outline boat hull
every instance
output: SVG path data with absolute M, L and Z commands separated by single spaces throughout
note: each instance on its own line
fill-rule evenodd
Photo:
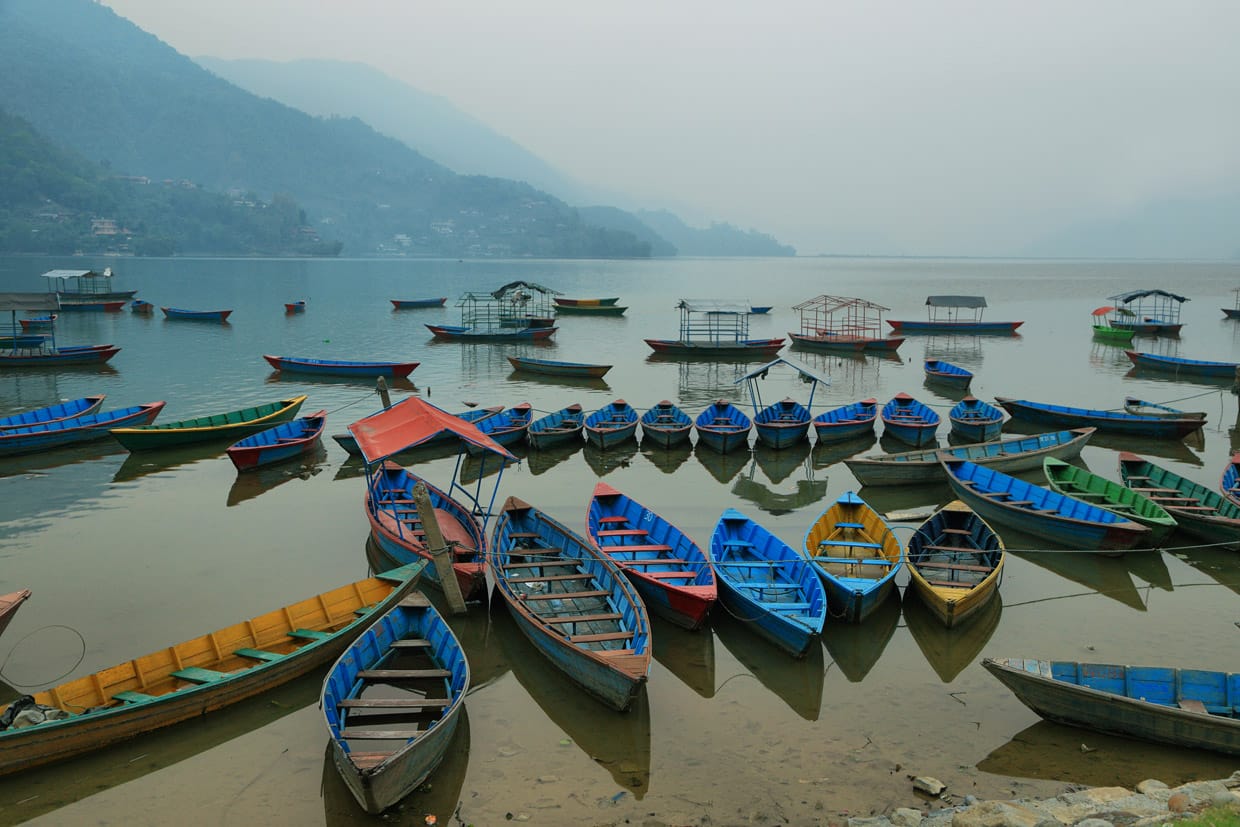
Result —
M 301 359 L 301 358 L 264 355 L 263 357 L 275 370 L 316 375 L 375 377 L 379 376 L 401 378 L 409 376 L 420 363 L 416 362 L 378 362 L 335 360 Z
M 802 333 L 788 332 L 793 344 L 801 348 L 824 351 L 851 352 L 873 351 L 890 353 L 898 350 L 904 339 L 897 337 L 864 337 L 841 335 L 811 335 Z
M 1021 321 L 1007 322 L 943 322 L 904 320 L 893 320 L 887 319 L 887 323 L 897 332 L 908 334 L 960 333 L 971 334 L 1012 334 L 1025 322 Z
M 238 440 L 295 418 L 307 396 L 303 395 L 276 402 L 232 412 L 159 425 L 114 428 L 111 433 L 124 447 L 131 451 L 156 450 L 215 441 Z
M 785 344 L 784 338 L 774 339 L 744 340 L 728 342 L 692 341 L 678 340 L 645 339 L 646 344 L 658 354 L 711 358 L 729 356 L 774 356 Z
M 606 305 L 556 305 L 555 309 L 556 315 L 614 316 L 622 316 L 627 310 L 628 306 Z
M 558 329 L 554 326 L 544 327 L 532 327 L 505 329 L 478 329 L 460 326 L 430 325 L 426 325 L 436 339 L 465 342 L 516 341 L 544 340 L 552 337 Z
M 1134 365 L 1140 368 L 1187 376 L 1197 376 L 1213 378 L 1230 379 L 1234 378 L 1240 370 L 1240 363 L 1217 362 L 1183 359 L 1133 351 L 1124 351 Z
M 213 322 L 226 322 L 233 310 L 221 310 L 199 311 L 167 307 L 160 307 L 167 319 L 174 320 L 202 321 Z
M 996 401 L 1014 418 L 1060 428 L 1093 427 L 1105 432 L 1160 439 L 1172 439 L 1181 438 L 1203 427 L 1205 419 L 1187 419 L 1135 416 L 1126 413 L 1075 408 L 997 397 Z
M 297 458 L 313 452 L 321 445 L 321 438 L 325 425 L 326 411 L 320 411 L 309 416 L 280 425 L 242 440 L 228 448 L 227 454 L 238 471 L 249 471 Z
M 394 309 L 407 309 L 424 308 L 441 307 L 446 304 L 446 296 L 439 298 L 435 298 L 408 300 L 390 300 L 393 305 Z
M 507 359 L 515 370 L 555 376 L 560 376 L 578 378 L 601 378 L 611 369 L 612 365 L 600 365 L 537 359 L 522 357 L 508 356 Z
M 114 427 L 147 424 L 155 420 L 166 404 L 161 401 L 99 414 L 91 414 L 75 418 L 23 428 L 14 428 L 0 431 L 0 456 L 10 456 L 44 451 L 107 438 Z
M 96 413 L 102 405 L 106 396 L 97 395 L 26 411 L 0 418 L 0 432 L 10 429 L 62 421 Z
M 24 367 L 35 368 L 80 365 L 100 365 L 107 362 L 120 351 L 120 347 L 109 345 L 99 345 L 95 346 L 69 347 L 60 348 L 54 351 L 25 354 L 0 352 L 0 368 L 11 367 Z

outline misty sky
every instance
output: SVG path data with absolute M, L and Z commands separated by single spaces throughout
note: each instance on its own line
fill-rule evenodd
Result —
M 1098 218 L 1122 217 L 1148 203 L 1240 192 L 1240 2 L 1185 2 L 944 0 L 897 2 L 677 0 L 470 2 L 466 0 L 352 0 L 348 3 L 295 0 L 104 0 L 113 9 L 185 54 L 280 60 L 315 58 L 361 61 L 424 91 L 438 94 L 582 182 L 629 194 L 647 207 L 668 206 L 696 224 L 714 218 L 772 233 L 805 255 L 822 251 L 992 255 L 1013 254 L 1061 228 Z

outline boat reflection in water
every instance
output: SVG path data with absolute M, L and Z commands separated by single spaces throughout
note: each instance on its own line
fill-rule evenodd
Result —
M 796 660 L 747 628 L 745 624 L 730 615 L 721 609 L 712 613 L 711 623 L 718 639 L 739 665 L 741 671 L 734 671 L 736 666 L 721 665 L 718 690 L 721 695 L 729 683 L 753 678 L 764 687 L 778 697 L 803 719 L 813 721 L 819 718 L 824 681 L 824 664 L 821 647 L 813 646 L 805 658 Z
M 1204 574 L 1231 591 L 1240 594 L 1240 569 L 1236 564 L 1236 552 L 1216 547 L 1185 550 L 1174 552 L 1175 556 L 1189 566 Z
M 1164 458 L 1195 467 L 1203 467 L 1203 458 L 1191 447 L 1201 444 L 1202 436 L 1200 431 L 1193 432 L 1182 439 L 1151 439 L 1098 431 L 1092 436 L 1089 443 L 1090 448 L 1104 448 L 1116 452 L 1129 451 L 1144 456 Z M 1004 421 L 1003 434 L 1036 434 L 1056 430 L 1053 426 L 1042 426 L 1015 418 Z M 1118 472 L 1111 458 L 1110 466 L 1094 472 L 1118 480 Z M 1036 482 L 1037 476 L 1028 478 Z
M 1132 579 L 1129 558 L 1142 554 L 1152 554 L 1156 552 L 1134 552 L 1118 557 L 1106 557 L 1090 552 L 1056 551 L 1025 551 L 1020 549 L 1032 547 L 1038 539 L 1006 528 L 1002 534 L 1009 554 L 1022 561 L 1026 561 L 1137 611 L 1147 611 L 1146 600 Z
M 561 376 L 514 370 L 506 377 L 506 381 L 512 384 L 511 389 L 516 396 L 520 396 L 525 393 L 527 389 L 531 390 L 549 386 L 575 388 L 590 390 L 610 391 L 610 386 L 604 379 L 600 378 Z
M 113 476 L 113 482 L 127 482 L 136 480 L 146 476 L 202 462 L 224 457 L 227 448 L 233 440 L 225 439 L 207 443 L 151 451 L 133 452 L 129 454 Z
M 255 471 L 238 474 L 228 492 L 226 506 L 232 507 L 293 480 L 307 480 L 326 469 L 327 450 L 321 444 L 311 453 L 296 460 L 269 467 L 262 467 Z
M 605 476 L 615 469 L 630 466 L 638 450 L 638 444 L 636 440 L 630 439 L 622 443 L 615 445 L 603 450 L 592 444 L 584 444 L 583 455 L 586 463 L 599 478 Z
M 876 664 L 898 627 L 901 614 L 901 602 L 897 593 L 886 600 L 862 623 L 845 623 L 831 617 L 829 613 L 821 637 L 832 665 L 836 665 L 850 682 L 861 682 Z
M 584 755 L 584 760 L 592 760 L 609 772 L 616 784 L 640 799 L 649 791 L 651 768 L 651 729 L 648 696 L 644 690 L 638 693 L 628 711 L 619 714 L 608 709 L 550 663 L 522 634 L 508 611 L 501 605 L 495 604 L 490 614 L 492 635 L 497 640 L 513 674 L 530 697 L 547 716 Z
M 714 697 L 716 685 L 715 648 L 714 636 L 709 628 L 693 631 L 681 628 L 656 615 L 650 615 L 654 660 L 704 699 Z
M 694 447 L 694 455 L 700 464 L 720 483 L 727 484 L 749 464 L 751 456 L 749 450 L 739 450 L 723 453 L 710 449 L 699 443 Z
M 585 444 L 584 440 L 577 439 L 569 443 L 557 445 L 538 450 L 529 450 L 524 463 L 532 475 L 539 475 L 548 471 L 581 451 Z
M 877 436 L 872 432 L 848 440 L 837 442 L 816 442 L 813 447 L 810 458 L 812 470 L 822 470 L 839 463 L 846 459 L 870 450 L 877 441 Z
M 947 628 L 917 596 L 909 596 L 902 605 L 902 614 L 909 632 L 930 665 L 943 683 L 950 684 L 967 666 L 978 662 L 979 655 L 998 627 L 1002 613 L 1002 597 L 998 593 L 961 626 Z
M 470 756 L 470 730 L 467 704 L 460 711 L 457 726 L 442 761 L 422 786 L 401 801 L 399 810 L 416 814 L 417 823 L 435 823 L 424 819 L 433 815 L 438 823 L 449 824 L 460 802 Z M 323 764 L 321 790 L 326 825 L 374 825 L 377 820 L 360 808 L 334 765 L 331 743 L 327 745 Z
M 804 465 L 811 450 L 809 441 L 803 441 L 778 450 L 762 444 L 755 445 L 752 451 L 754 462 L 771 483 L 779 484 Z
M 774 515 L 782 515 L 820 503 L 827 496 L 828 480 L 813 480 L 812 471 L 808 472 L 809 478 L 795 481 L 795 488 L 789 492 L 775 491 L 755 478 L 756 461 L 746 473 L 737 478 L 732 486 L 732 494 L 751 503 L 764 512 Z
M 1173 582 L 1162 552 L 1155 550 L 1147 553 L 1133 554 L 1126 555 L 1124 559 L 1131 573 L 1151 586 L 1168 592 L 1173 591 Z M 1232 564 L 1231 568 L 1234 572 L 1235 552 L 1228 552 L 1233 556 L 1229 558 Z
M 662 472 L 666 474 L 675 473 L 687 460 L 693 454 L 693 448 L 688 439 L 675 447 L 665 448 L 656 445 L 652 442 L 643 439 L 640 450 L 647 460 Z
M 495 475 L 505 463 L 498 457 L 488 452 L 477 456 L 467 454 L 461 461 L 459 475 L 459 481 L 461 485 L 468 485 Z M 504 446 L 519 461 L 524 463 L 531 452 L 524 442 Z M 510 461 L 508 465 L 514 465 Z

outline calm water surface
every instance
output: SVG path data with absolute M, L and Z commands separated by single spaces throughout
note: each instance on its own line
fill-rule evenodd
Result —
M 1181 339 L 1137 339 L 1138 349 L 1209 359 L 1240 360 L 1240 324 L 1221 320 L 1240 278 L 1237 263 L 810 260 L 619 262 L 490 262 L 0 259 L 0 290 L 43 290 L 39 273 L 54 267 L 116 267 L 119 283 L 158 305 L 235 310 L 227 326 L 118 314 L 64 314 L 56 335 L 63 344 L 114 342 L 123 348 L 106 369 L 0 374 L 0 414 L 103 391 L 109 408 L 166 399 L 163 422 L 308 393 L 305 411 L 327 409 L 330 432 L 379 407 L 368 383 L 284 378 L 271 372 L 260 354 L 422 362 L 395 397 L 414 392 L 446 408 L 528 401 L 544 412 L 578 401 L 589 410 L 621 396 L 640 409 L 668 397 L 694 414 L 715 398 L 747 399 L 735 380 L 754 365 L 654 360 L 642 339 L 675 337 L 680 297 L 745 298 L 776 309 L 752 320 L 752 336 L 778 336 L 798 327 L 792 305 L 822 293 L 863 297 L 893 308 L 892 318 L 923 318 L 926 294 L 984 294 L 990 319 L 1026 319 L 1020 337 L 911 337 L 894 360 L 791 354 L 833 380 L 815 396 L 815 412 L 867 396 L 885 399 L 902 389 L 945 411 L 954 401 L 923 385 L 922 358 L 945 358 L 976 372 L 973 392 L 1114 409 L 1126 394 L 1209 412 L 1202 439 L 1171 443 L 1095 439 L 1081 456 L 1093 470 L 1114 476 L 1117 450 L 1137 450 L 1207 485 L 1214 485 L 1236 441 L 1237 404 L 1225 387 L 1133 374 L 1122 350 L 1091 341 L 1088 312 L 1121 290 L 1162 286 L 1188 295 Z M 395 820 L 420 825 L 428 812 L 448 823 L 500 824 L 507 814 L 544 825 L 710 815 L 718 823 L 780 820 L 799 823 L 918 804 L 907 776 L 933 774 L 956 795 L 1053 794 L 1066 782 L 1131 785 L 1144 778 L 1223 777 L 1235 767 L 1229 759 L 1112 738 L 1041 722 L 979 667 L 982 656 L 1022 656 L 1237 669 L 1240 568 L 1232 552 L 1184 549 L 1114 558 L 1042 551 L 1039 540 L 1004 531 L 1011 554 L 999 601 L 965 630 L 944 631 L 915 599 L 891 602 L 863 626 L 829 625 L 821 648 L 799 663 L 782 656 L 719 609 L 707 631 L 690 634 L 655 621 L 655 658 L 646 695 L 631 713 L 612 714 L 550 668 L 515 629 L 501 604 L 451 620 L 469 655 L 475 683 L 453 755 Z M 218 448 L 135 456 L 108 444 L 0 461 L 0 593 L 27 586 L 35 592 L 0 641 L 0 678 L 15 692 L 43 688 L 367 576 L 362 468 L 327 439 L 316 461 L 240 478 Z M 0 780 L 0 823 L 164 823 L 189 811 L 201 822 L 351 823 L 365 821 L 331 768 L 317 701 L 320 673 L 226 711 L 54 767 Z M 590 488 L 599 477 L 658 510 L 702 543 L 726 506 L 752 515 L 795 546 L 828 501 L 856 485 L 842 458 L 901 446 L 870 440 L 845 446 L 733 455 L 624 448 L 604 454 L 587 447 L 533 455 L 503 475 L 499 496 L 518 495 L 572 526 L 582 526 Z M 542 283 L 574 296 L 619 296 L 630 311 L 619 319 L 564 317 L 553 344 L 514 346 L 434 344 L 423 323 L 458 321 L 454 296 L 520 279 Z M 615 365 L 604 381 L 576 385 L 518 377 L 503 356 L 514 353 Z M 950 498 L 943 486 L 861 492 L 879 510 L 931 507 Z M 809 392 L 789 370 L 774 370 L 760 387 L 767 402 Z M 451 297 L 444 309 L 393 312 L 389 298 Z M 446 485 L 455 461 L 443 457 L 418 462 L 418 473 Z M 285 317 L 282 303 L 306 298 L 306 314 Z

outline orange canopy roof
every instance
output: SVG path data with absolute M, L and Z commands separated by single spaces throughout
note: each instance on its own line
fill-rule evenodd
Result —
M 386 409 L 350 424 L 347 429 L 353 434 L 366 461 L 373 463 L 405 450 L 424 443 L 445 432 L 450 432 L 465 441 L 500 455 L 507 462 L 515 462 L 517 458 L 473 425 L 419 398 L 410 396 Z

